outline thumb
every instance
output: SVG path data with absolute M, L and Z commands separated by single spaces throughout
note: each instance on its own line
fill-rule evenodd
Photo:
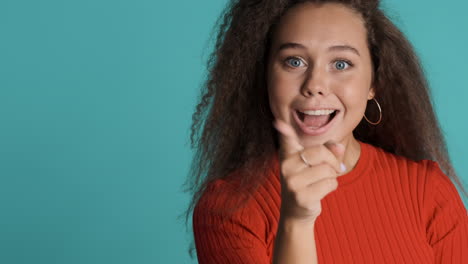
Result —
M 283 121 L 278 119 L 276 119 L 273 123 L 274 127 L 279 131 L 278 135 L 280 147 L 280 153 L 284 156 L 290 155 L 303 150 L 304 148 L 299 142 L 298 136 L 297 135 L 294 130 L 290 125 Z
M 344 173 L 347 169 L 344 163 L 345 146 L 343 144 L 334 142 L 332 141 L 328 141 L 325 145 L 335 156 L 340 163 L 342 173 Z

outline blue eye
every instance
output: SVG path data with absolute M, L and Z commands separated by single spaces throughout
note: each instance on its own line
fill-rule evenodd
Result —
M 335 68 L 339 70 L 343 70 L 347 68 L 349 65 L 350 67 L 350 63 L 346 62 L 348 61 L 340 60 L 339 60 L 334 63 Z
M 293 58 L 289 58 L 286 60 L 287 64 L 295 68 L 300 67 L 301 67 L 303 63 L 301 59 L 296 58 L 292 57 Z

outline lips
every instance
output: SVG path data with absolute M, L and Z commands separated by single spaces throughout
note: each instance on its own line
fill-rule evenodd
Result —
M 304 121 L 304 117 L 305 119 L 306 114 L 298 110 L 296 110 L 297 114 L 301 120 L 303 123 Z M 329 120 L 332 120 L 338 112 L 338 110 L 334 110 L 334 112 L 330 114 L 329 113 L 330 118 L 327 123 L 331 121 Z
M 296 122 L 304 134 L 314 136 L 320 135 L 328 131 L 329 129 L 334 123 L 337 118 L 336 117 L 340 114 L 339 110 L 329 108 L 327 109 L 300 110 L 295 110 L 293 115 Z M 306 116 L 306 112 L 307 113 L 312 114 Z

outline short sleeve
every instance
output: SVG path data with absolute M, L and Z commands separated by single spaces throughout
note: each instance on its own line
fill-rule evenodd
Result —
M 248 202 L 245 206 L 235 210 L 233 214 L 219 214 L 220 209 L 227 208 L 233 205 L 236 195 L 232 192 L 226 183 L 209 185 L 194 209 L 193 218 L 193 229 L 198 260 L 200 264 L 241 264 L 266 264 L 271 263 L 271 258 L 268 254 L 267 246 L 265 240 L 265 221 L 258 209 L 255 200 Z M 223 188 L 220 193 L 219 188 Z
M 437 163 L 429 161 L 428 166 L 425 191 L 424 214 L 425 219 L 427 240 L 433 249 L 435 259 L 435 263 L 468 263 L 468 217 L 466 209 L 455 186 L 447 175 L 444 174 Z

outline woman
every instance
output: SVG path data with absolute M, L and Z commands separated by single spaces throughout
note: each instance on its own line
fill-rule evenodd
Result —
M 444 141 L 430 101 L 426 80 L 411 45 L 378 7 L 378 1 L 288 1 L 284 0 L 256 1 L 239 0 L 232 2 L 224 16 L 210 65 L 208 82 L 195 114 L 192 129 L 192 143 L 197 149 L 189 183 L 194 195 L 189 211 L 193 208 L 193 229 L 199 263 L 468 263 L 468 216 L 451 178 L 466 193 L 450 162 Z M 205 124 L 199 136 L 202 120 Z

